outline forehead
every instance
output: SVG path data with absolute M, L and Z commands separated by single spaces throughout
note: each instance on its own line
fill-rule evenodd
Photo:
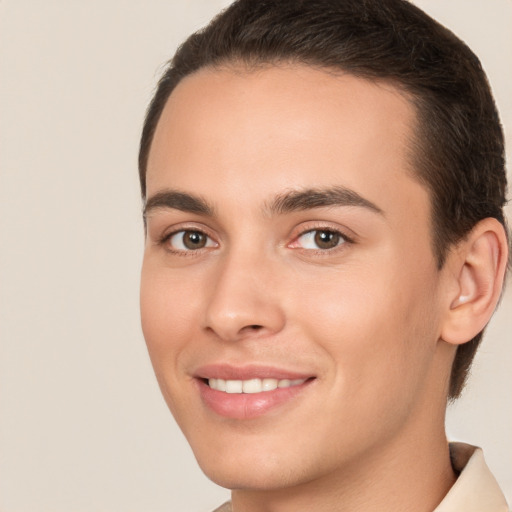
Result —
M 149 156 L 147 176 L 148 196 L 166 188 L 192 189 L 199 193 L 210 194 L 213 186 L 220 200 L 236 197 L 239 201 L 250 200 L 290 188 L 314 188 L 338 185 L 352 189 L 375 202 L 396 202 L 397 196 L 402 196 L 404 208 L 409 208 L 410 188 L 419 188 L 422 195 L 426 193 L 412 176 L 409 149 L 415 123 L 415 111 L 408 99 L 396 88 L 390 84 L 365 80 L 349 74 L 335 73 L 300 65 L 284 65 L 251 70 L 233 68 L 201 70 L 181 81 L 169 98 L 157 127 Z

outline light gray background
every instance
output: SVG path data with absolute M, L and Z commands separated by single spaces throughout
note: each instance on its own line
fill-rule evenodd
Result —
M 0 512 L 132 512 L 169 511 L 206 512 L 228 497 L 228 493 L 208 481 L 197 468 L 192 455 L 161 399 L 145 350 L 138 319 L 138 283 L 143 241 L 136 166 L 138 140 L 143 114 L 161 67 L 181 40 L 229 2 L 220 0 L 87 0 L 0 0 L 0 225 L 1 229 L 0 274 Z M 479 354 L 472 379 L 463 399 L 449 411 L 448 430 L 452 439 L 462 439 L 485 446 L 487 460 L 512 501 L 512 396 L 512 295 L 509 289 Z M 505 0 L 417 0 L 418 4 L 465 39 L 481 57 L 493 85 L 511 148 L 512 127 L 512 1 Z

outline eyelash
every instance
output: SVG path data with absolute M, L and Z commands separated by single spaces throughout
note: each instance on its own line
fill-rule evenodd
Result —
M 347 244 L 353 244 L 354 240 L 339 229 L 323 225 L 317 226 L 300 231 L 300 233 L 294 237 L 292 242 L 287 244 L 286 247 L 306 252 L 309 254 L 327 255 L 341 249 L 341 247 Z M 207 250 L 213 248 L 218 247 L 218 243 L 202 229 L 186 228 L 174 231 L 163 236 L 158 242 L 159 245 L 166 246 L 166 249 L 173 254 L 186 257 L 196 256 L 202 253 L 204 248 Z M 311 248 L 309 249 L 295 245 L 300 238 L 315 233 L 326 233 L 340 237 L 339 243 L 331 248 Z M 181 234 L 182 238 L 187 233 L 192 234 L 196 233 L 207 238 L 206 244 L 212 243 L 196 249 L 177 249 L 170 244 L 171 239 L 176 236 Z
M 202 251 L 202 249 L 210 249 L 219 245 L 202 229 L 184 228 L 179 230 L 173 231 L 165 235 L 158 241 L 158 245 L 166 246 L 166 250 L 175 255 L 187 257 L 199 255 Z M 171 239 L 176 236 L 181 234 L 182 238 L 186 233 L 193 234 L 198 234 L 203 236 L 207 239 L 206 243 L 212 242 L 214 244 L 195 249 L 177 249 L 170 244 Z
M 343 245 L 354 243 L 353 239 L 339 229 L 323 225 L 321 226 L 317 226 L 301 231 L 288 246 L 289 247 L 306 252 L 309 254 L 315 254 L 324 255 L 331 254 L 341 249 Z M 318 241 L 316 239 L 317 235 L 323 234 L 333 235 L 338 238 L 336 245 L 333 247 L 324 248 L 318 247 Z M 317 248 L 307 248 L 295 245 L 300 238 L 310 236 L 309 242 L 312 242 L 317 245 Z

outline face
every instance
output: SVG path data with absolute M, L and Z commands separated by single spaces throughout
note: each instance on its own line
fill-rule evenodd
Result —
M 150 355 L 164 397 L 206 474 L 219 484 L 237 489 L 273 489 L 297 486 L 341 474 L 391 450 L 398 443 L 414 442 L 431 427 L 432 403 L 444 393 L 436 361 L 442 282 L 431 248 L 429 199 L 427 191 L 414 179 L 408 160 L 408 144 L 414 124 L 414 112 L 407 99 L 391 86 L 299 66 L 269 68 L 252 72 L 239 70 L 203 70 L 183 80 L 170 97 L 157 128 L 149 158 L 147 177 L 147 234 L 141 285 L 142 326 Z

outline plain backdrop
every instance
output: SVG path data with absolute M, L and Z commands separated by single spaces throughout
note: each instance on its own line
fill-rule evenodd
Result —
M 159 73 L 179 42 L 229 2 L 218 0 L 130 0 L 0 0 L 0 304 L 0 512 L 149 512 L 172 511 L 207 512 L 227 498 L 229 493 L 208 481 L 198 469 L 191 452 L 163 402 L 153 376 L 138 320 L 138 285 L 143 242 L 136 164 L 139 135 L 145 109 Z M 477 358 L 470 384 L 461 400 L 447 414 L 450 438 L 484 446 L 488 463 L 512 501 L 512 371 L 512 296 L 509 288 Z M 417 0 L 418 4 L 465 39 L 481 58 L 494 89 L 510 147 L 512 142 L 512 0 Z

